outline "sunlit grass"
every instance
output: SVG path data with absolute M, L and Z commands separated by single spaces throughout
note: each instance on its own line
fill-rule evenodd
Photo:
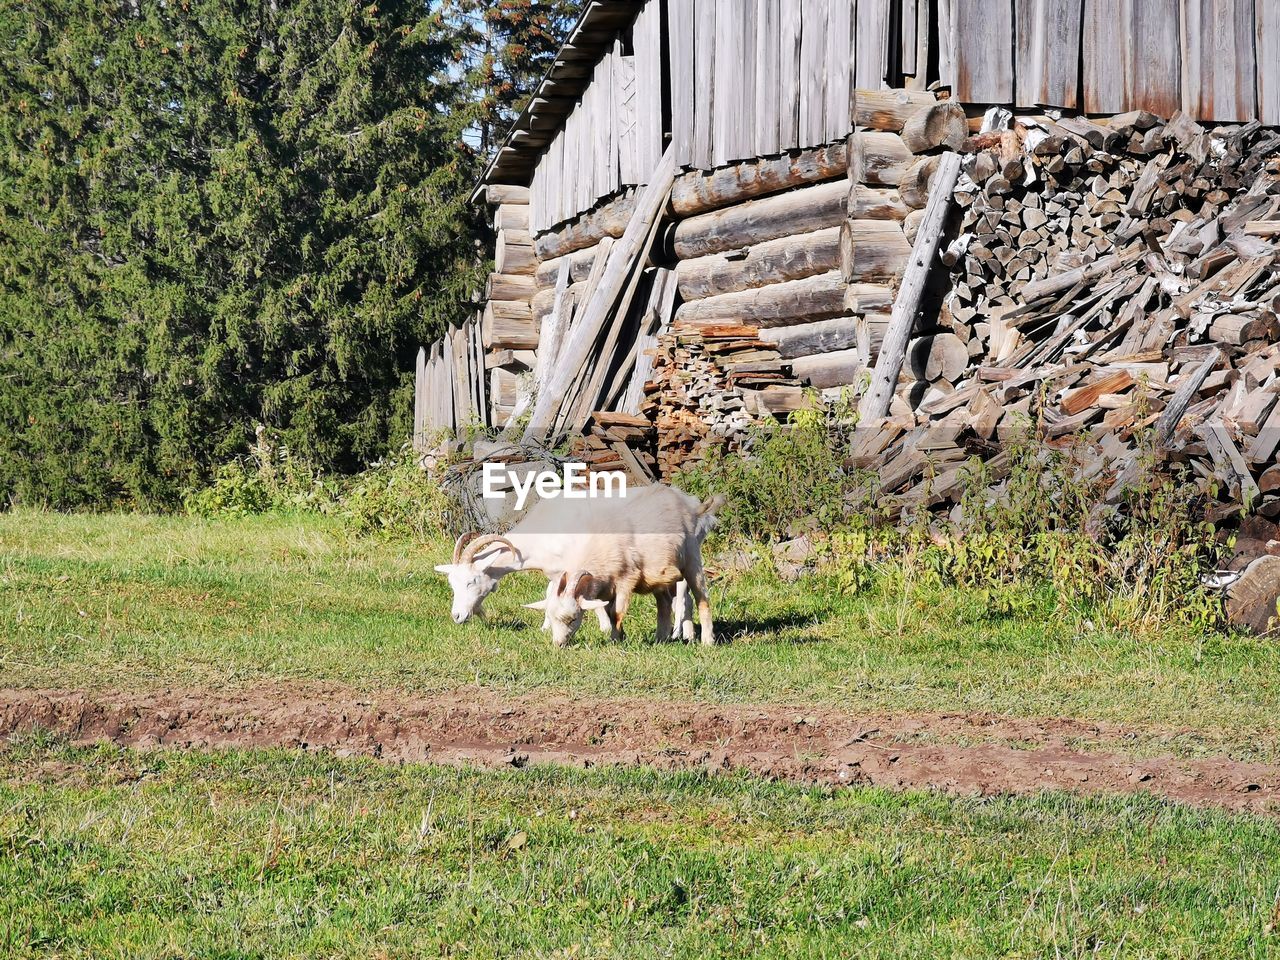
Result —
M 715 579 L 713 593 L 719 635 L 731 643 L 712 649 L 682 644 L 652 645 L 653 607 L 646 599 L 634 604 L 626 644 L 609 644 L 588 624 L 572 650 L 553 650 L 524 603 L 540 595 L 543 582 L 535 573 L 513 577 L 487 602 L 488 621 L 456 626 L 450 622 L 448 584 L 431 569 L 450 552 L 447 543 L 420 544 L 352 537 L 333 522 L 310 516 L 217 520 L 129 515 L 66 515 L 21 511 L 0 515 L 0 682 L 10 686 L 125 688 L 246 685 L 268 681 L 327 681 L 363 688 L 430 691 L 477 683 L 503 691 L 553 690 L 585 695 L 622 695 L 732 702 L 813 702 L 854 710 L 989 711 L 1024 716 L 1054 715 L 1196 731 L 1186 749 L 1228 749 L 1238 756 L 1273 756 L 1280 698 L 1280 648 L 1273 641 L 1171 631 L 1138 636 L 1093 628 L 1033 594 L 1029 612 L 1015 616 L 995 615 L 975 592 L 885 584 L 848 596 L 822 576 L 785 584 L 762 570 Z
M 1266 957 L 1280 950 L 1276 911 L 1280 877 L 1280 826 L 1272 821 L 1185 809 L 1149 798 L 1082 799 L 1052 794 L 1026 799 L 966 800 L 864 789 L 799 789 L 746 778 L 659 774 L 644 770 L 580 773 L 544 768 L 498 773 L 264 752 L 138 754 L 111 748 L 74 749 L 30 738 L 0 752 L 0 943 L 6 956 L 229 956 L 940 957 Z

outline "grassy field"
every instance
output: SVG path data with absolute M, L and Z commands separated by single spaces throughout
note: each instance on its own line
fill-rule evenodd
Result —
M 65 515 L 15 511 L 0 515 L 0 675 L 8 686 L 103 687 L 227 686 L 270 680 L 326 680 L 362 687 L 423 691 L 475 683 L 510 692 L 534 689 L 739 702 L 812 702 L 859 710 L 987 710 L 1034 716 L 1053 715 L 1187 729 L 1185 749 L 1226 749 L 1238 756 L 1275 757 L 1280 697 L 1280 644 L 1246 637 L 1153 633 L 1137 636 L 1102 630 L 1043 606 L 1017 618 L 992 615 L 977 594 L 886 586 L 847 596 L 819 577 L 784 585 L 762 572 L 723 579 L 713 587 L 719 634 L 733 643 L 712 649 L 644 642 L 653 625 L 651 603 L 637 603 L 628 643 L 614 646 L 586 627 L 575 650 L 555 651 L 538 628 L 538 615 L 519 606 L 542 593 L 538 575 L 514 577 L 486 602 L 490 620 L 457 626 L 448 621 L 448 584 L 431 569 L 449 547 L 350 537 L 335 524 L 312 517 L 205 521 L 183 517 Z
M 1280 824 L 1192 811 L 1145 799 L 1086 802 L 1058 795 L 1022 800 L 967 801 L 869 790 L 804 790 L 737 778 L 661 775 L 643 771 L 584 774 L 544 768 L 490 774 L 435 767 L 401 768 L 283 753 L 151 754 L 69 748 L 31 739 L 0 752 L 0 937 L 5 956 L 351 956 L 704 957 L 708 956 L 1019 957 L 1266 957 L 1280 953 Z

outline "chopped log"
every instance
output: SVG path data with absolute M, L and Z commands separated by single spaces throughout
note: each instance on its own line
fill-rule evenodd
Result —
M 757 244 L 744 250 L 680 261 L 676 268 L 679 294 L 686 302 L 733 292 L 766 286 L 770 284 L 813 276 L 836 268 L 839 264 L 841 227 L 830 227 L 825 229 Z
M 1070 417 L 1094 407 L 1101 396 L 1123 392 L 1134 384 L 1134 377 L 1126 370 L 1119 370 L 1092 383 L 1072 391 L 1065 396 L 1060 405 L 1063 412 Z
M 792 359 L 791 366 L 794 376 L 808 381 L 811 387 L 821 389 L 855 384 L 864 374 L 866 369 L 859 352 L 856 348 L 798 357 Z
M 485 201 L 490 205 L 527 205 L 530 201 L 530 189 L 526 186 L 490 183 L 486 185 L 484 189 Z
M 931 382 L 942 380 L 954 383 L 968 366 L 969 356 L 967 344 L 953 333 L 942 333 L 919 338 L 910 345 L 908 353 L 910 371 L 919 380 Z
M 960 169 L 961 156 L 953 153 L 945 156 L 939 164 L 933 192 L 926 208 L 925 221 L 920 230 L 893 306 L 892 316 L 869 386 L 860 403 L 859 413 L 861 422 L 868 425 L 878 424 L 888 411 L 925 285 L 935 257 Z
M 1262 556 L 1254 560 L 1228 591 L 1226 607 L 1227 618 L 1232 624 L 1246 628 L 1260 635 L 1272 632 L 1280 615 L 1277 611 L 1277 601 L 1280 597 L 1280 557 Z
M 848 287 L 837 270 L 811 277 L 779 283 L 757 289 L 725 294 L 685 303 L 676 312 L 675 325 L 701 325 L 743 322 L 765 327 L 833 317 L 845 312 L 845 295 Z
M 483 311 L 482 324 L 483 343 L 486 349 L 532 349 L 538 346 L 538 328 L 533 319 L 530 305 L 526 302 L 493 300 L 487 303 Z
M 529 300 L 536 291 L 536 283 L 533 277 L 526 275 L 516 275 L 497 273 L 491 273 L 488 278 L 485 290 L 485 299 L 492 300 Z
M 605 237 L 620 238 L 625 230 L 636 202 L 635 190 L 628 190 L 557 228 L 538 235 L 533 242 L 538 258 L 545 260 L 556 258 L 597 244 Z
M 851 137 L 849 158 L 849 181 L 859 183 L 895 186 L 899 184 L 906 171 L 916 159 L 898 134 L 878 132 L 858 132 Z
M 855 92 L 854 117 L 855 126 L 884 131 L 899 131 L 913 115 L 932 106 L 938 102 L 933 94 L 921 91 L 857 88 Z
M 846 213 L 850 218 L 861 219 L 893 220 L 902 221 L 910 212 L 910 208 L 904 202 L 898 191 L 892 188 L 878 188 L 860 184 L 854 184 L 850 187 Z
M 747 201 L 735 206 L 689 218 L 678 223 L 672 233 L 670 250 L 678 259 L 688 259 L 742 248 L 773 239 L 838 226 L 845 214 L 848 186 L 842 181 L 832 181 L 798 189 L 771 197 Z
M 1157 442 L 1162 445 L 1168 444 L 1192 399 L 1196 396 L 1203 382 L 1222 357 L 1221 351 L 1214 348 L 1202 361 L 1196 369 L 1180 378 L 1178 386 L 1156 425 Z
M 913 153 L 919 154 L 941 147 L 957 151 L 968 137 L 968 124 L 964 109 L 953 101 L 942 101 L 915 112 L 905 120 L 901 132 L 901 138 L 904 145 Z
M 901 275 L 911 251 L 901 225 L 893 221 L 847 219 L 840 225 L 838 246 L 839 262 L 842 275 L 847 282 L 885 280 Z
M 847 316 L 782 327 L 764 328 L 758 334 L 761 340 L 773 344 L 780 357 L 787 359 L 804 356 L 853 349 L 858 347 L 859 332 L 855 318 Z
M 532 275 L 536 267 L 536 258 L 533 245 L 527 240 L 528 232 L 503 230 L 498 233 L 495 249 L 495 272 L 501 274 Z
M 930 183 L 939 163 L 939 157 L 935 156 L 919 157 L 912 163 L 902 175 L 898 188 L 903 204 L 914 210 L 923 209 L 927 202 Z
M 502 230 L 519 230 L 529 232 L 529 205 L 517 205 L 505 204 L 497 207 L 495 211 L 492 226 L 495 232 Z
M 843 142 L 809 150 L 795 151 L 778 158 L 751 160 L 733 164 L 708 173 L 694 171 L 678 177 L 672 189 L 670 208 L 676 216 L 687 217 L 799 186 L 844 177 L 847 169 L 847 148 Z

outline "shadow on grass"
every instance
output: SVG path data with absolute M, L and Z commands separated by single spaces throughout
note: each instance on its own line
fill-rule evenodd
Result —
M 772 642 L 790 645 L 820 642 L 826 638 L 813 629 L 820 624 L 824 616 L 822 612 L 804 611 L 795 611 L 750 619 L 724 618 L 715 620 L 715 629 L 718 637 L 734 640 Z M 811 628 L 798 635 L 785 637 L 777 636 L 780 632 L 797 628 Z

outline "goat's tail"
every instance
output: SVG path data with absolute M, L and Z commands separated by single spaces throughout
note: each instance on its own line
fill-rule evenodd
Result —
M 727 500 L 723 494 L 715 494 L 700 504 L 697 514 L 697 533 L 700 538 L 705 538 L 717 525 L 717 513 Z

